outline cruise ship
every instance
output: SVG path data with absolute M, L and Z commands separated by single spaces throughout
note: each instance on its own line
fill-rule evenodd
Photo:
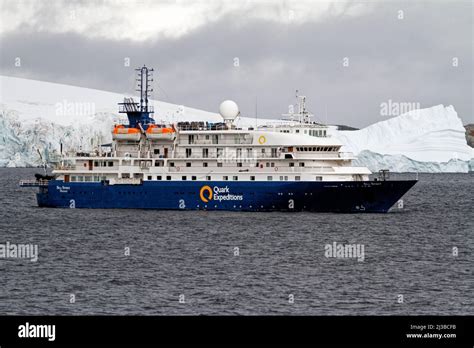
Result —
M 91 152 L 79 152 L 63 157 L 50 176 L 36 174 L 36 180 L 21 180 L 20 187 L 38 187 L 37 200 L 39 207 L 82 208 L 118 208 L 180 210 L 275 211 L 341 212 L 348 213 L 387 212 L 415 184 L 417 180 L 388 180 L 385 172 L 378 178 L 370 179 L 371 172 L 365 167 L 352 166 L 353 155 L 341 152 L 342 144 L 329 134 L 330 127 L 312 121 L 306 109 L 304 97 L 299 97 L 298 110 L 290 113 L 290 120 L 276 124 L 257 127 L 237 127 L 235 122 L 240 113 L 236 104 L 228 99 L 218 107 L 223 122 L 179 122 L 172 124 L 158 124 L 153 117 L 153 108 L 149 103 L 152 70 L 144 66 L 137 70 L 140 102 L 135 102 L 133 98 L 126 98 L 119 105 L 119 112 L 127 115 L 128 123 L 115 125 L 112 131 L 112 143 L 100 146 Z

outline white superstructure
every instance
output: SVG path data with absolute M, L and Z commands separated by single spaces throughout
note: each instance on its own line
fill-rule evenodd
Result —
M 108 180 L 113 184 L 163 180 L 196 181 L 204 180 L 211 181 L 361 181 L 368 180 L 371 173 L 366 167 L 352 167 L 353 154 L 340 152 L 342 143 L 328 134 L 328 127 L 318 123 L 311 123 L 302 98 L 298 113 L 294 114 L 289 123 L 244 129 L 234 127 L 234 121 L 238 114 L 238 108 L 233 101 L 225 101 L 220 108 L 224 123 L 214 124 L 203 122 L 184 122 L 171 125 L 150 125 L 146 130 L 141 127 L 129 127 L 125 125 L 117 125 L 113 131 L 113 144 L 107 149 L 102 148 L 91 154 L 82 154 L 68 158 L 53 172 L 66 182 L 97 181 Z M 134 102 L 129 100 L 124 103 L 126 111 L 133 109 Z

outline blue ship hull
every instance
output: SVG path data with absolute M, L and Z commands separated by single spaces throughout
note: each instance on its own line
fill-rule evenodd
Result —
M 146 209 L 187 210 L 270 211 L 303 211 L 326 212 L 386 212 L 417 182 L 416 180 L 398 181 L 334 182 L 246 182 L 220 181 L 209 182 L 201 181 L 146 181 L 139 185 L 110 185 L 105 182 L 83 183 L 67 182 L 51 180 L 46 187 L 40 187 L 40 192 L 36 195 L 39 207 L 85 208 L 123 208 Z

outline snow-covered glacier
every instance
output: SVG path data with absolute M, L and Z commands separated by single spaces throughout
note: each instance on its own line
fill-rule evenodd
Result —
M 99 144 L 111 142 L 111 131 L 114 124 L 126 119 L 125 115 L 117 114 L 117 103 L 122 101 L 126 95 L 85 88 L 12 77 L 0 76 L 0 166 L 7 167 L 38 166 L 53 160 L 58 157 L 61 145 L 64 151 L 79 149 L 86 151 Z M 452 106 L 445 107 L 440 105 L 428 109 L 418 110 L 379 122 L 357 131 L 337 131 L 332 134 L 344 143 L 343 151 L 352 152 L 357 155 L 356 164 L 366 166 L 374 172 L 384 168 L 399 172 L 466 172 L 473 169 L 474 150 L 467 145 L 461 120 Z M 158 122 L 198 121 L 220 122 L 221 118 L 218 114 L 154 100 L 155 118 Z M 240 117 L 237 124 L 241 126 L 255 126 L 257 121 L 253 118 Z M 271 120 L 259 119 L 258 124 L 264 124 Z
M 111 142 L 111 131 L 114 124 L 127 119 L 125 115 L 117 113 L 118 107 L 117 103 L 122 102 L 124 97 L 131 96 L 97 90 L 28 79 L 0 76 L 0 167 L 10 167 L 39 166 L 59 156 L 61 143 L 64 151 L 79 149 L 86 151 L 99 144 Z M 155 117 L 156 121 L 171 122 L 184 121 L 207 120 L 211 122 L 220 122 L 221 118 L 218 114 L 159 101 L 151 101 L 156 110 Z M 250 119 L 242 118 L 242 124 L 254 122 Z
M 344 144 L 343 150 L 354 153 L 357 157 L 355 164 L 366 166 L 373 171 L 377 171 L 381 169 L 387 169 L 398 172 L 465 172 L 472 171 L 472 160 L 474 156 L 474 149 L 467 145 L 465 134 L 465 129 L 453 106 L 436 105 L 430 108 L 414 110 L 387 120 L 381 121 L 357 131 L 340 131 L 335 134 Z

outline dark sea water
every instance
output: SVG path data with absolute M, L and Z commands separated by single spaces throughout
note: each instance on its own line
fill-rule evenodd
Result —
M 387 214 L 250 213 L 230 212 L 53 209 L 36 207 L 35 188 L 18 188 L 19 178 L 31 178 L 38 169 L 0 169 L 0 243 L 37 244 L 39 253 L 38 262 L 21 259 L 0 259 L 0 314 L 43 315 L 115 314 L 120 315 L 187 315 L 191 314 L 296 315 L 435 315 L 474 314 L 474 174 L 420 174 L 418 183 L 404 198 L 404 209 L 394 209 Z M 365 260 L 325 258 L 325 245 L 333 242 L 364 244 Z M 126 247 L 130 248 L 130 256 L 123 255 Z M 453 247 L 458 247 L 458 256 L 453 256 Z M 179 303 L 179 295 L 184 295 L 185 303 Z M 294 295 L 294 303 L 289 303 L 289 294 Z M 70 303 L 71 294 L 75 294 L 75 303 Z M 239 248 L 239 256 L 234 256 L 235 248 Z M 398 303 L 399 295 L 403 295 L 403 303 Z

